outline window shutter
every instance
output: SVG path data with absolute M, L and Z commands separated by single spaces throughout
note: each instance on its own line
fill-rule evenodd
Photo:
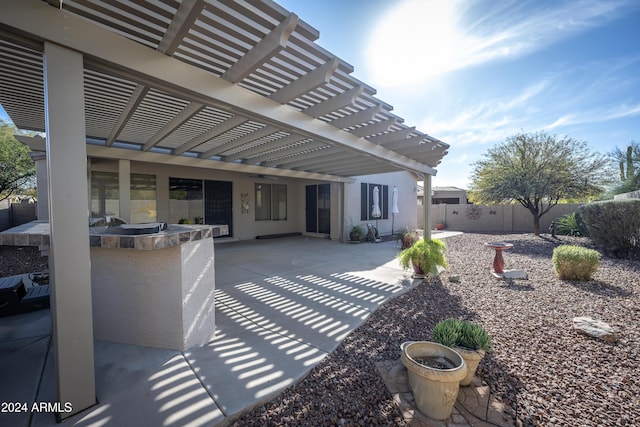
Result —
M 361 183 L 361 220 L 364 221 L 368 220 L 368 184 L 364 183 Z

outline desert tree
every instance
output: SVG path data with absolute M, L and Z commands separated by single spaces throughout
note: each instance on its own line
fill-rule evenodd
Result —
M 34 162 L 29 155 L 29 148 L 17 141 L 14 137 L 17 129 L 3 121 L 0 121 L 0 200 L 3 200 L 24 190 L 29 186 L 33 184 L 33 180 L 35 176 L 35 167 Z
M 481 159 L 473 163 L 470 191 L 470 199 L 475 203 L 492 204 L 517 202 L 529 210 L 533 217 L 534 231 L 535 235 L 540 235 L 540 218 L 562 200 L 586 200 L 595 198 L 604 191 L 604 186 L 610 179 L 608 158 L 591 150 L 585 142 L 576 140 L 567 136 L 560 137 L 542 132 L 534 133 L 521 133 L 508 137 L 505 142 L 495 146 L 482 155 Z

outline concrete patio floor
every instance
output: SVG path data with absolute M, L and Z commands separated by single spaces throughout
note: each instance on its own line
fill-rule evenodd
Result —
M 415 286 L 409 272 L 402 270 L 395 259 L 399 247 L 397 242 L 344 244 L 322 239 L 300 237 L 280 239 L 217 243 L 215 249 L 216 286 L 216 332 L 214 340 L 207 346 L 184 352 L 105 342 L 95 342 L 95 360 L 97 405 L 64 421 L 64 425 L 119 425 L 210 426 L 229 421 L 259 403 L 269 399 L 300 378 L 332 351 L 384 301 Z M 47 310 L 0 319 L 0 402 L 56 402 L 50 315 Z M 54 415 L 48 412 L 0 413 L 0 426 L 49 426 L 57 424 Z

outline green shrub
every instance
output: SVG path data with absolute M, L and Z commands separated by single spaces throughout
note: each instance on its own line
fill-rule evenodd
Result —
M 484 328 L 476 323 L 464 321 L 462 323 L 462 329 L 458 343 L 459 347 L 469 348 L 475 350 L 480 350 L 489 351 L 493 345 L 491 342 L 491 338 L 484 329 Z
M 575 212 L 573 212 L 562 216 L 555 221 L 556 230 L 556 234 L 560 235 L 577 236 L 582 236 L 578 222 L 578 219 Z
M 433 329 L 433 340 L 443 345 L 450 347 L 462 347 L 471 350 L 477 350 L 481 349 L 489 352 L 492 348 L 492 342 L 490 337 L 483 327 L 478 324 L 469 321 L 450 318 L 445 320 L 438 322 Z
M 581 206 L 577 211 L 586 226 L 590 239 L 608 255 L 620 258 L 640 259 L 640 199 L 628 199 L 626 200 L 596 202 Z
M 553 252 L 552 261 L 554 269 L 561 280 L 584 281 L 591 280 L 592 275 L 597 271 L 600 259 L 600 255 L 597 251 L 577 246 L 567 245 L 562 245 L 555 248 Z
M 460 333 L 462 321 L 454 318 L 451 318 L 438 322 L 435 326 L 433 330 L 433 340 L 438 343 L 439 343 L 448 347 L 454 347 L 457 345 L 458 339 Z
M 411 246 L 401 251 L 398 255 L 399 264 L 405 269 L 409 269 L 413 265 L 417 265 L 426 273 L 430 273 L 437 274 L 437 266 L 447 267 L 445 252 L 446 247 L 443 241 L 438 239 L 430 239 L 428 240 L 420 239 Z
M 584 237 L 589 237 L 589 232 L 585 222 L 579 210 L 575 211 L 577 212 L 574 212 L 576 222 L 580 235 Z

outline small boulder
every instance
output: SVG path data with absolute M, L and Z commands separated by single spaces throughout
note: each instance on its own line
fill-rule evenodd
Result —
M 528 279 L 528 276 L 526 272 L 521 270 L 505 270 L 503 275 L 505 279 Z
M 573 325 L 575 330 L 585 335 L 599 339 L 606 342 L 612 343 L 616 342 L 618 338 L 613 328 L 608 324 L 602 321 L 584 316 L 586 317 L 577 317 L 573 318 Z

